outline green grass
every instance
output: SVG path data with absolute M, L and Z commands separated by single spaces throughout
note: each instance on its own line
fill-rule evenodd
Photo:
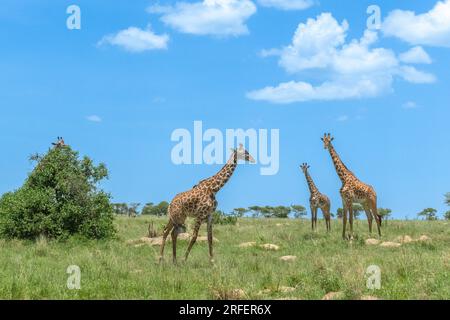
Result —
M 41 239 L 36 242 L 0 240 L 0 299 L 217 299 L 215 292 L 225 293 L 238 288 L 244 290 L 249 299 L 273 299 L 282 298 L 319 299 L 331 291 L 342 291 L 346 299 L 357 299 L 366 294 L 385 299 L 450 299 L 450 225 L 444 221 L 390 221 L 383 229 L 383 240 L 392 240 L 401 235 L 409 235 L 415 239 L 424 234 L 432 238 L 431 242 L 416 242 L 403 245 L 399 248 L 385 248 L 365 245 L 364 240 L 368 238 L 367 221 L 356 221 L 355 231 L 357 238 L 351 243 L 341 240 L 341 223 L 333 220 L 331 234 L 326 235 L 324 221 L 319 221 L 319 231 L 312 234 L 308 220 L 266 219 L 240 219 L 237 225 L 214 225 L 214 235 L 219 241 L 215 246 L 215 266 L 209 263 L 206 243 L 196 243 L 186 264 L 181 263 L 187 243 L 183 241 L 178 242 L 179 266 L 171 264 L 171 243 L 167 243 L 164 265 L 156 264 L 160 247 L 127 245 L 124 241 L 145 236 L 150 217 L 138 218 L 117 218 L 118 240 L 92 241 L 72 239 L 65 242 L 54 242 Z M 365 273 L 367 266 L 377 264 L 382 270 L 382 288 L 373 291 L 366 288 Z M 81 290 L 68 290 L 66 284 L 68 276 L 65 271 L 69 265 L 78 265 L 81 269 Z M 272 243 L 280 246 L 280 251 L 267 251 L 259 247 L 239 248 L 239 243 L 255 241 L 259 244 Z M 278 259 L 285 255 L 296 255 L 298 260 L 292 262 L 283 262 Z M 276 289 L 282 286 L 296 287 L 295 291 L 283 293 Z M 158 227 L 164 224 L 166 219 L 153 219 Z M 272 289 L 268 294 L 257 295 L 263 289 Z M 207 234 L 203 225 L 200 235 Z

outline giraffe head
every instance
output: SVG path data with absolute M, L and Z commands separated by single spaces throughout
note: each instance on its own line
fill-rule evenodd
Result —
M 243 146 L 244 145 L 240 144 L 238 149 L 233 149 L 233 152 L 235 152 L 237 156 L 237 160 L 243 160 L 247 162 L 254 163 L 255 163 L 255 161 L 253 157 L 250 154 Z
M 303 172 L 306 173 L 307 171 L 310 167 L 307 163 L 303 163 L 300 167 Z
M 58 136 L 57 138 L 57 142 L 52 143 L 52 145 L 54 145 L 56 147 L 61 147 L 65 146 L 65 143 L 62 137 Z
M 331 143 L 334 139 L 335 138 L 331 136 L 330 133 L 325 133 L 323 138 L 322 136 L 321 140 L 324 142 L 324 149 L 328 149 L 331 145 Z

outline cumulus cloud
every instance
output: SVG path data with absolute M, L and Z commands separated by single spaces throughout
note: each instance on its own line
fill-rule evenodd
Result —
M 421 64 L 419 63 L 427 64 L 431 64 L 432 62 L 431 58 L 423 48 L 419 46 L 416 46 L 405 52 L 401 54 L 400 53 L 399 59 L 401 62 L 415 64 Z
M 392 50 L 384 48 L 372 48 L 378 39 L 378 34 L 374 31 L 366 30 L 361 38 L 347 41 L 348 23 L 344 20 L 339 24 L 330 13 L 323 13 L 315 19 L 308 19 L 306 23 L 300 23 L 293 37 L 291 44 L 283 48 L 263 51 L 261 55 L 279 55 L 279 65 L 287 72 L 291 74 L 298 74 L 307 69 L 321 70 L 321 75 L 326 75 L 327 79 L 323 83 L 315 84 L 304 81 L 293 81 L 285 82 L 275 86 L 268 86 L 262 89 L 248 92 L 246 97 L 256 100 L 262 100 L 277 103 L 286 103 L 301 102 L 313 100 L 338 100 L 355 98 L 374 97 L 393 90 L 392 89 L 393 82 L 396 76 L 412 83 L 429 83 L 435 80 L 433 75 L 418 70 L 411 66 L 401 64 L 397 56 Z
M 102 118 L 97 115 L 89 115 L 91 116 L 87 116 L 86 118 L 88 121 L 95 122 L 102 122 Z
M 98 44 L 99 46 L 108 44 L 121 47 L 129 52 L 133 52 L 137 53 L 151 50 L 166 49 L 169 41 L 169 36 L 165 34 L 159 35 L 155 34 L 148 25 L 145 30 L 135 27 L 129 27 L 128 29 L 122 30 L 114 34 L 108 35 L 104 37 L 100 40 Z
M 258 4 L 264 7 L 270 7 L 282 10 L 303 10 L 308 8 L 315 4 L 313 0 L 258 0 Z
M 411 44 L 418 45 L 426 45 L 433 46 L 450 47 L 450 0 L 438 1 L 431 10 L 425 13 L 417 14 L 413 11 L 395 10 L 389 13 L 382 25 L 382 29 L 385 35 L 399 38 Z
M 198 35 L 229 36 L 235 36 L 244 35 L 249 33 L 246 23 L 247 19 L 256 12 L 256 7 L 252 1 L 248 0 L 203 0 L 205 1 L 191 3 L 187 2 L 178 2 L 172 6 L 152 5 L 146 11 L 156 14 L 161 14 L 161 19 L 163 23 L 182 33 Z

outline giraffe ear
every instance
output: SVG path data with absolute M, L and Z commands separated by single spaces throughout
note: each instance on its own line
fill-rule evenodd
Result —
M 334 139 L 334 137 L 332 137 L 330 141 L 333 141 Z
M 324 141 L 324 139 L 325 138 L 321 137 L 321 140 Z

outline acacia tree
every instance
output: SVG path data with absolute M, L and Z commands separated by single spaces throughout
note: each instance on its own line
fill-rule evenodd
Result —
M 307 211 L 305 207 L 301 205 L 291 205 L 291 210 L 294 214 L 295 219 L 296 218 L 300 218 L 307 215 Z
M 387 221 L 390 216 L 391 216 L 392 210 L 388 208 L 378 208 L 378 214 L 382 217 L 382 221 L 385 221 L 385 224 L 387 224 Z
M 450 220 L 450 211 L 448 211 L 444 213 L 444 217 L 446 220 Z
M 424 217 L 426 219 L 424 220 L 430 221 L 437 220 L 437 214 L 436 216 L 437 210 L 433 208 L 427 208 L 416 214 L 420 217 Z
M 249 210 L 250 209 L 242 208 L 235 208 L 234 210 L 233 208 L 232 214 L 238 217 L 243 217 Z
M 114 213 L 110 200 L 110 195 L 98 188 L 98 183 L 109 176 L 105 164 L 95 166 L 90 158 L 86 157 L 79 159 L 78 153 L 72 150 L 68 145 L 51 148 L 45 156 L 35 155 L 29 158 L 37 163 L 35 167 L 26 180 L 22 187 L 15 191 L 4 194 L 0 200 L 0 236 L 8 238 L 34 239 L 40 236 L 51 238 L 66 238 L 71 235 L 77 234 L 90 238 L 106 238 L 114 235 L 115 231 L 113 224 Z

